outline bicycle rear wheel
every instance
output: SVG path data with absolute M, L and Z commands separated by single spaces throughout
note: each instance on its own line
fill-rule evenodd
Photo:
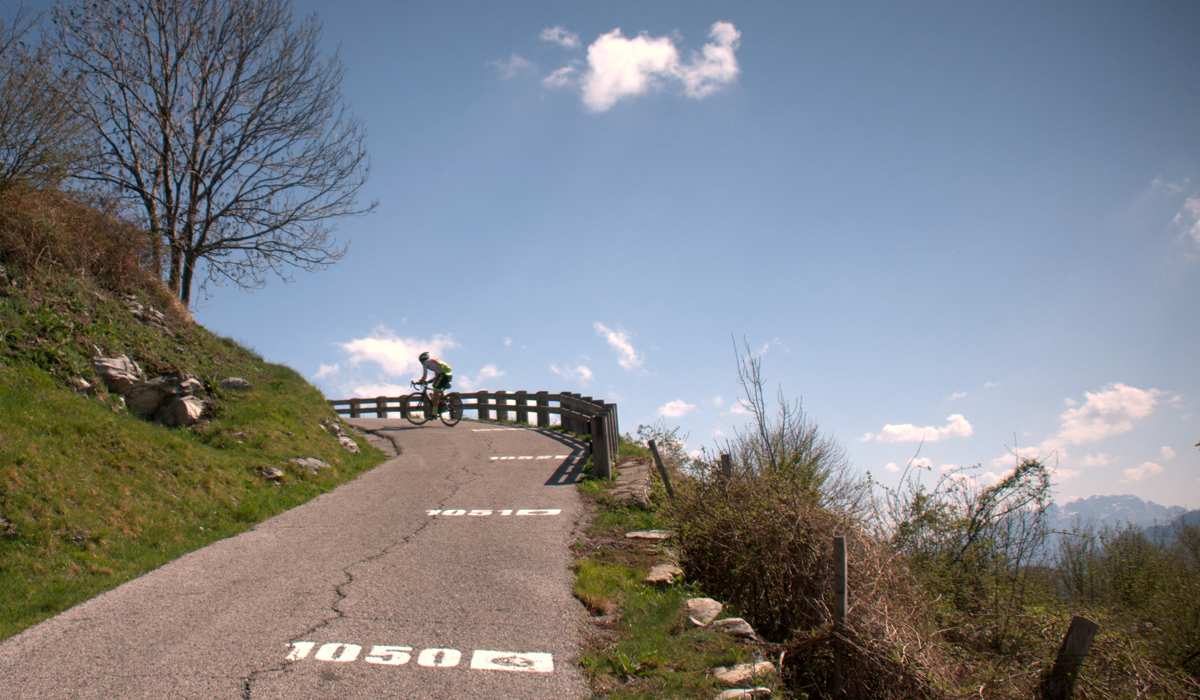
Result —
M 449 393 L 444 398 L 441 407 L 440 419 L 445 425 L 450 426 L 456 425 L 461 419 L 463 410 L 463 406 L 461 398 L 457 393 Z
M 409 421 L 415 425 L 419 425 L 425 423 L 431 416 L 432 412 L 432 408 L 431 404 L 422 393 L 414 393 L 404 397 L 402 405 L 403 414 Z

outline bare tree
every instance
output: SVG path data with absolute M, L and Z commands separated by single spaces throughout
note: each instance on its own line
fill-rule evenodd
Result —
M 0 185 L 26 179 L 39 186 L 57 182 L 69 175 L 85 155 L 84 127 L 71 108 L 71 85 L 59 79 L 50 65 L 50 50 L 42 43 L 32 43 L 32 35 L 42 19 L 26 7 L 20 5 L 10 21 L 0 17 Z
M 102 151 L 83 177 L 111 187 L 136 205 L 152 238 L 153 262 L 178 298 L 188 305 L 199 260 L 207 261 L 207 281 L 231 281 L 243 288 L 261 287 L 269 270 L 287 279 L 289 268 L 322 269 L 345 254 L 329 237 L 335 218 L 369 212 L 376 203 L 360 206 L 355 199 L 369 172 L 363 125 L 347 112 L 339 89 L 344 70 L 336 54 L 322 60 L 317 49 L 321 28 L 315 15 L 294 24 L 289 0 L 110 0 L 57 6 L 54 12 L 63 64 L 81 80 L 81 114 L 95 130 Z

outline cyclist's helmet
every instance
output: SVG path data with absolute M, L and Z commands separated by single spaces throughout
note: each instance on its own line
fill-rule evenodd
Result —
M 430 353 L 428 352 L 422 352 L 419 357 L 419 361 L 423 363 L 423 362 L 427 361 L 430 357 Z

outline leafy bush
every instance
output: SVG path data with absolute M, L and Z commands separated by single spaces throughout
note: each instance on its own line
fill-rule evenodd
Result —
M 1153 658 L 1168 668 L 1178 668 L 1200 679 L 1200 528 L 1181 522 L 1154 539 L 1140 528 L 1128 523 L 1123 526 L 1107 526 L 1098 530 L 1078 522 L 1060 540 L 1056 564 L 1058 582 L 1067 600 L 1076 605 L 1102 606 L 1115 612 L 1114 622 L 1129 630 L 1130 635 L 1145 642 Z
M 677 498 L 664 509 L 671 526 L 677 533 L 682 565 L 689 578 L 708 594 L 723 601 L 751 624 L 762 638 L 777 644 L 788 660 L 786 672 L 795 691 L 826 698 L 833 677 L 832 644 L 836 637 L 847 648 L 850 689 L 856 697 L 930 697 L 934 691 L 925 669 L 936 667 L 929 657 L 937 651 L 929 642 L 934 637 L 912 577 L 899 565 L 885 544 L 865 530 L 859 516 L 867 511 L 869 487 L 852 472 L 841 446 L 822 434 L 800 407 L 780 397 L 777 411 L 766 406 L 760 362 L 748 350 L 738 357 L 738 375 L 753 422 L 721 447 L 693 462 L 690 477 L 677 490 Z M 833 628 L 833 537 L 846 536 L 855 614 L 837 629 Z M 730 453 L 734 472 L 728 480 L 722 475 L 716 452 Z

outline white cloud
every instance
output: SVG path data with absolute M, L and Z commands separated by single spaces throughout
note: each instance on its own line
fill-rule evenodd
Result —
M 618 352 L 618 362 L 622 368 L 628 371 L 642 366 L 644 358 L 632 345 L 628 334 L 622 330 L 612 330 L 598 321 L 593 324 L 597 334 L 605 338 L 611 347 Z
M 376 383 L 362 384 L 354 386 L 352 390 L 352 396 L 359 398 L 373 398 L 381 396 L 390 397 L 397 397 L 406 395 L 412 393 L 411 387 L 396 384 Z
M 1186 199 L 1181 210 L 1173 219 L 1172 225 L 1181 231 L 1181 237 L 1191 237 L 1196 246 L 1200 246 L 1200 195 L 1193 195 Z
M 720 393 L 712 398 L 712 404 L 715 408 L 719 408 L 725 405 L 725 399 L 721 398 Z
M 1152 181 L 1151 186 L 1154 189 L 1158 189 L 1163 191 L 1169 195 L 1175 195 L 1184 191 L 1184 186 L 1166 181 L 1160 175 Z M 1190 182 L 1190 178 L 1184 183 Z
M 985 389 L 989 389 L 994 388 L 1000 385 L 998 382 L 987 381 L 983 386 Z
M 689 404 L 682 400 L 677 400 L 669 402 L 658 409 L 658 416 L 675 418 L 683 416 L 695 408 L 695 405 Z
M 392 331 L 382 326 L 375 329 L 368 338 L 355 339 L 338 345 L 349 354 L 351 365 L 358 366 L 365 362 L 377 363 L 386 375 L 399 376 L 408 374 L 419 376 L 421 369 L 417 356 L 423 351 L 428 351 L 436 357 L 440 357 L 446 349 L 459 347 L 449 335 L 438 334 L 427 340 L 399 337 Z
M 904 424 L 898 425 L 886 424 L 879 434 L 868 433 L 859 440 L 864 441 L 876 440 L 882 442 L 934 442 L 956 437 L 967 437 L 973 434 L 973 429 L 971 425 L 962 414 L 953 414 L 947 418 L 948 424 L 940 428 L 931 426 L 923 427 L 918 427 L 912 424 Z
M 1156 475 L 1163 472 L 1163 468 L 1158 464 L 1151 462 L 1146 462 L 1135 468 L 1129 468 L 1124 470 L 1125 479 L 1120 483 L 1129 483 L 1133 481 L 1140 481 L 1146 477 Z
M 1162 391 L 1155 389 L 1143 390 L 1115 382 L 1098 393 L 1085 392 L 1086 402 L 1080 407 L 1068 400 L 1069 409 L 1060 416 L 1061 427 L 1057 437 L 1061 440 L 1073 444 L 1091 442 L 1132 430 L 1133 423 L 1151 414 Z
M 484 381 L 490 379 L 497 378 L 504 375 L 504 371 L 500 370 L 493 364 L 489 364 L 482 367 L 476 378 L 480 381 Z
M 1007 469 L 1012 470 L 1020 459 L 1044 459 L 1051 452 L 1055 451 L 1056 447 L 1051 444 L 1051 441 L 1045 441 L 1041 446 L 1018 448 L 1014 451 L 991 460 L 989 465 L 994 469 Z
M 601 36 L 587 49 L 587 69 L 580 80 L 584 105 L 596 112 L 606 111 L 619 101 L 672 85 L 681 86 L 684 94 L 700 100 L 734 81 L 740 72 L 735 55 L 739 45 L 740 33 L 730 22 L 717 22 L 710 28 L 710 40 L 698 55 L 694 51 L 688 62 L 682 61 L 672 38 L 666 36 L 654 38 L 645 33 L 633 38 L 626 38 L 619 28 Z M 547 85 L 560 86 L 572 83 L 575 71 L 574 65 L 555 72 L 544 81 Z
M 969 393 L 964 391 L 962 392 L 955 392 L 946 400 L 953 401 L 962 398 L 966 397 Z
M 571 64 L 556 70 L 541 81 L 547 87 L 557 88 L 570 87 L 575 85 L 578 81 L 578 66 Z
M 513 342 L 511 338 L 507 336 L 504 340 L 504 345 L 507 347 L 511 346 Z
M 551 371 L 569 381 L 577 381 L 582 385 L 590 382 L 593 378 L 593 372 L 587 367 L 581 364 L 573 368 L 569 367 L 563 367 L 553 364 L 550 367 Z
M 896 473 L 901 472 L 901 468 L 896 462 L 890 462 L 884 465 L 884 469 L 889 472 Z
M 318 371 L 313 377 L 318 380 L 326 378 L 336 376 L 340 373 L 340 365 L 335 363 L 336 364 L 330 365 L 320 364 Z
M 557 44 L 565 48 L 574 49 L 580 48 L 581 43 L 577 34 L 567 31 L 563 26 L 556 26 L 551 28 L 547 28 L 542 31 L 538 37 L 542 40 Z
M 693 54 L 691 63 L 682 66 L 680 70 L 686 93 L 689 97 L 700 99 L 709 95 L 734 80 L 739 73 L 739 69 L 735 54 L 740 42 L 740 33 L 730 22 L 717 22 L 712 26 L 709 36 L 714 41 L 704 45 L 701 56 Z
M 1176 452 L 1169 446 L 1163 446 L 1160 451 L 1160 455 L 1164 461 L 1169 461 L 1173 459 L 1177 456 Z
M 752 415 L 752 411 L 740 402 L 738 402 L 730 407 L 729 414 L 744 415 Z
M 1083 459 L 1078 462 L 1078 466 L 1086 468 L 1107 466 L 1111 464 L 1113 460 L 1109 454 L 1105 453 L 1093 454 L 1086 455 Z
M 508 59 L 488 61 L 485 65 L 492 65 L 496 66 L 502 79 L 510 79 L 515 77 L 522 71 L 533 67 L 533 63 L 517 54 L 513 53 Z

